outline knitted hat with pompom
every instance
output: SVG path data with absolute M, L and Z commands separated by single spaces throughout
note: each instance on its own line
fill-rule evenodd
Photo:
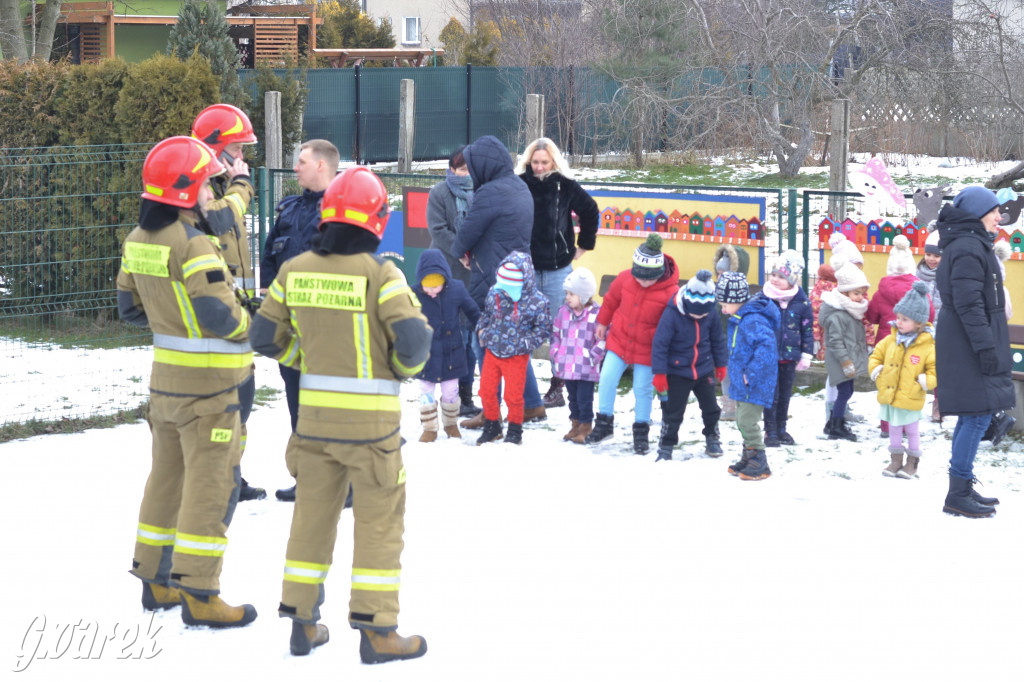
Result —
M 663 241 L 660 235 L 652 232 L 641 245 L 634 251 L 633 258 L 632 275 L 638 279 L 645 280 L 658 280 L 665 272 L 664 256 L 662 252 Z

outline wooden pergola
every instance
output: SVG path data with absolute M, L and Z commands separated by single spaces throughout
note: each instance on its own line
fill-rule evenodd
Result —
M 333 68 L 361 65 L 366 60 L 392 61 L 396 66 L 408 66 L 417 67 L 424 66 L 426 61 L 444 55 L 444 49 L 400 49 L 370 48 L 318 49 L 314 46 L 310 51 L 314 56 L 326 58 Z
M 316 50 L 316 27 L 323 23 L 323 18 L 316 15 L 316 4 L 258 6 L 246 5 L 233 7 L 225 18 L 231 27 L 252 27 L 254 59 L 257 63 L 282 61 L 286 54 L 298 59 L 298 30 L 300 26 L 307 26 L 310 50 Z M 115 14 L 113 1 L 68 3 L 61 7 L 61 23 L 80 26 L 82 62 L 115 57 L 115 26 L 120 25 L 159 25 L 174 26 L 178 16 Z

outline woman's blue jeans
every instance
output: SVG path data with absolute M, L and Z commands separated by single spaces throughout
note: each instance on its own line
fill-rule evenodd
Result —
M 960 478 L 973 479 L 973 465 L 980 442 L 991 421 L 992 413 L 980 415 L 959 415 L 952 437 L 952 453 L 950 461 L 950 474 Z

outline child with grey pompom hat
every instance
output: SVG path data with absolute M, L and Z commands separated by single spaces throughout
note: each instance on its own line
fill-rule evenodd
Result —
M 926 283 L 917 280 L 894 308 L 896 319 L 890 322 L 893 332 L 881 340 L 872 353 L 868 361 L 869 374 L 878 388 L 877 399 L 880 404 L 879 417 L 889 423 L 889 448 L 891 463 L 882 473 L 886 476 L 910 479 L 915 477 L 921 455 L 919 423 L 927 392 L 936 386 L 935 353 L 935 342 L 932 328 L 928 323 L 931 307 Z M 904 450 L 902 439 L 905 432 L 908 444 Z

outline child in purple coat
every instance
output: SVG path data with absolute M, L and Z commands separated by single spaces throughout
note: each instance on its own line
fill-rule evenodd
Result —
M 597 289 L 595 277 L 590 270 L 580 267 L 572 271 L 564 281 L 563 288 L 566 293 L 565 302 L 559 309 L 554 322 L 554 332 L 549 346 L 554 376 L 563 380 L 567 389 L 572 428 L 562 439 L 583 444 L 587 435 L 592 431 L 594 415 L 593 408 L 595 385 L 599 377 L 601 361 L 605 352 L 605 343 L 596 339 L 597 316 L 601 306 L 592 301 Z

